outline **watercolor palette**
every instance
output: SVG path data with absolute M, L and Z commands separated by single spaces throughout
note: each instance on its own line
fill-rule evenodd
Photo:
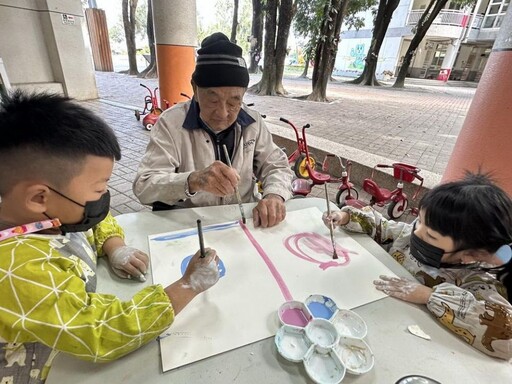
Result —
M 275 335 L 275 342 L 278 352 L 286 359 L 293 362 L 302 362 L 307 373 L 314 382 L 320 384 L 336 384 L 341 382 L 347 373 L 359 375 L 370 371 L 374 364 L 374 356 L 369 346 L 363 339 L 367 333 L 367 326 L 361 317 L 354 312 L 346 309 L 340 309 L 331 298 L 320 295 L 311 295 L 304 302 L 296 301 L 288 301 L 281 305 L 278 311 L 278 316 L 282 325 Z

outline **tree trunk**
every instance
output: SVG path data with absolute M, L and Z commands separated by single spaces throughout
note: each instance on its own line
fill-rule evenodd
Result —
M 147 31 L 148 41 L 150 52 L 150 62 L 148 66 L 139 74 L 139 77 L 146 78 L 157 78 L 158 76 L 157 66 L 156 59 L 156 55 L 155 40 L 153 23 L 152 6 L 152 0 L 148 0 L 147 27 Z
M 303 73 L 298 77 L 300 78 L 307 78 L 307 75 L 309 67 L 309 58 L 307 55 L 304 57 L 305 63 L 305 65 Z
M 446 4 L 448 0 L 431 0 L 418 22 L 416 32 L 406 52 L 396 80 L 393 86 L 395 88 L 403 88 L 404 86 L 406 76 L 416 50 L 423 39 L 432 23 Z
M 235 43 L 236 45 L 237 39 L 236 41 L 238 22 L 238 16 L 239 0 L 234 0 L 234 7 L 232 23 L 231 34 L 231 39 L 230 37 L 231 42 Z
M 320 34 L 323 37 L 319 40 L 315 50 L 314 65 L 312 80 L 312 93 L 305 99 L 313 101 L 327 101 L 326 90 L 333 70 L 335 57 L 337 52 L 341 28 L 347 7 L 350 0 L 331 0 L 326 3 L 324 14 L 324 19 L 322 23 Z
M 263 35 L 263 11 L 262 0 L 252 0 L 253 8 L 252 17 L 252 21 L 250 47 L 250 64 L 248 69 L 249 73 L 258 73 L 258 64 L 260 60 L 261 56 L 262 43 Z
M 380 49 L 394 12 L 399 4 L 399 0 L 380 0 L 374 27 L 371 44 L 365 59 L 365 66 L 362 74 L 350 83 L 372 86 L 379 86 L 381 85 L 376 78 L 376 71 Z
M 122 0 L 122 9 L 123 23 L 127 47 L 129 66 L 128 74 L 133 75 L 137 75 L 138 73 L 136 58 L 135 28 L 136 20 L 136 15 L 137 0 Z
M 282 84 L 282 79 L 284 71 L 284 64 L 286 56 L 286 47 L 292 19 L 295 12 L 295 6 L 292 0 L 281 0 L 279 6 L 277 0 L 268 0 L 266 7 L 265 25 L 264 60 L 263 74 L 261 80 L 249 89 L 259 95 L 284 95 L 286 92 Z
M 276 88 L 280 94 L 287 94 L 282 84 L 282 81 L 284 73 L 285 62 L 287 54 L 287 44 L 292 20 L 295 13 L 294 0 L 281 0 L 279 10 L 279 17 L 275 55 L 276 75 Z

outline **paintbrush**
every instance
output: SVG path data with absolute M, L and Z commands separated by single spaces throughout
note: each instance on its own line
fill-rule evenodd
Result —
M 338 259 L 338 256 L 336 252 L 336 245 L 333 230 L 334 232 L 333 223 L 331 219 L 330 222 L 330 227 L 329 225 L 331 241 L 333 249 L 333 259 Z M 331 214 L 329 197 L 328 196 L 327 183 L 324 183 L 325 191 L 325 195 L 327 207 L 327 212 L 329 217 Z
M 204 258 L 205 256 L 204 242 L 201 221 L 200 219 L 197 219 L 197 228 L 199 240 L 200 248 L 200 258 Z
M 238 203 L 242 219 L 243 224 L 246 224 L 246 219 L 243 207 L 241 198 L 238 187 L 235 187 L 235 193 Z M 232 169 L 232 165 L 226 145 L 223 145 L 223 149 L 227 163 L 227 165 Z

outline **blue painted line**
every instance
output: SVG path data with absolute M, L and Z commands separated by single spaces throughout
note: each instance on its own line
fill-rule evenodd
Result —
M 185 238 L 191 236 L 197 236 L 197 229 L 196 228 L 186 231 L 160 236 L 151 239 L 151 241 L 164 241 L 175 240 Z M 203 232 L 218 231 L 228 229 L 239 225 L 239 221 L 229 222 L 230 223 L 210 225 L 203 227 Z

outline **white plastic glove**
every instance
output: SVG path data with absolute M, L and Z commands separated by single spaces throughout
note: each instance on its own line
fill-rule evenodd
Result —
M 428 301 L 433 291 L 430 287 L 423 285 L 417 281 L 407 280 L 409 279 L 379 275 L 380 280 L 373 280 L 376 289 L 381 291 L 390 296 L 409 302 L 419 304 L 427 304 Z
M 183 280 L 187 286 L 189 288 L 193 289 L 196 293 L 200 293 L 208 289 L 212 286 L 216 284 L 220 277 L 218 266 L 219 259 L 215 250 L 206 247 L 205 252 L 206 257 L 202 258 L 200 256 L 200 250 L 192 257 L 183 276 Z
M 114 273 L 121 278 L 126 278 L 131 279 L 133 276 L 142 282 L 146 281 L 145 275 L 149 264 L 149 258 L 147 254 L 135 248 L 126 245 L 115 249 L 109 257 L 110 264 Z

